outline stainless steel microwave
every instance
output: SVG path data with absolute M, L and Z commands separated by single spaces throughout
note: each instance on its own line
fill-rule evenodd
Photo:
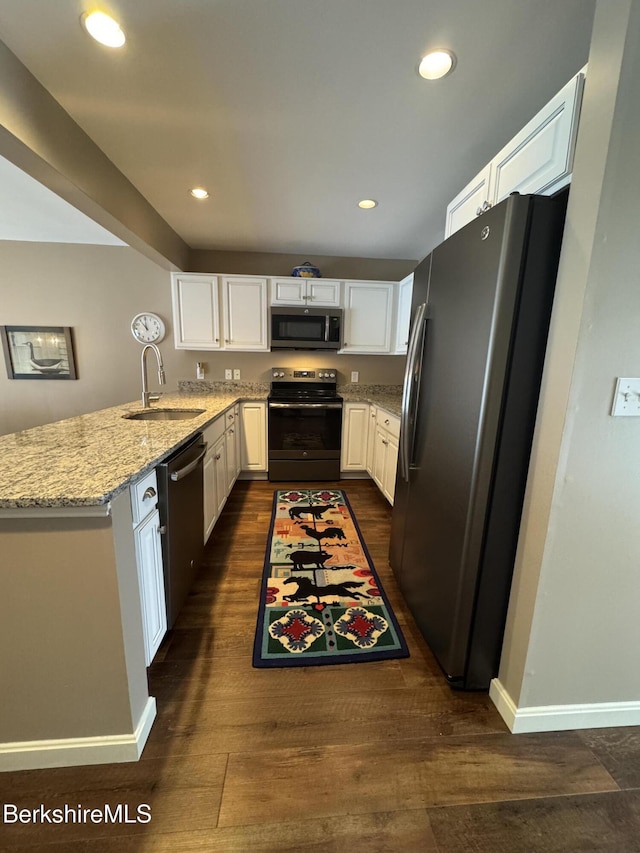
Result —
M 343 310 L 335 308 L 324 308 L 271 306 L 271 349 L 308 349 L 339 350 L 342 345 Z

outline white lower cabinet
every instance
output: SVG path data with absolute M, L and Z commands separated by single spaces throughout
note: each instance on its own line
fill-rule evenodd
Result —
M 203 432 L 207 447 L 203 468 L 204 520 L 204 541 L 207 541 L 222 510 L 231 487 L 228 480 L 226 431 L 226 413 L 216 418 Z
M 241 438 L 241 471 L 258 472 L 267 472 L 267 404 L 263 402 L 244 402 L 240 404 Z
M 226 468 L 227 494 L 229 494 L 238 476 L 240 470 L 239 451 L 240 447 L 239 438 L 239 407 L 235 406 L 233 410 L 227 414 L 227 420 L 225 434 Z
M 157 507 L 157 484 L 155 470 L 130 487 L 134 527 L 134 541 L 140 593 L 145 657 L 146 666 L 150 665 L 167 630 L 167 620 L 159 513 Z
M 373 444 L 372 477 L 388 501 L 393 505 L 398 455 L 400 423 L 400 419 L 378 408 L 376 412 L 375 429 Z
M 366 470 L 372 478 L 373 476 L 373 464 L 375 440 L 376 428 L 376 420 L 377 410 L 375 406 L 371 404 L 369 412 L 367 438 Z
M 368 403 L 352 403 L 346 402 L 343 407 L 342 439 L 341 448 L 341 471 L 365 471 L 367 467 L 367 450 L 370 406 Z

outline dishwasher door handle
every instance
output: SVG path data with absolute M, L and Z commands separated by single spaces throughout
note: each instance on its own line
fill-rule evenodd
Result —
M 194 460 L 183 468 L 170 474 L 170 478 L 173 482 L 177 482 L 190 474 L 198 465 L 206 453 L 207 448 L 207 444 L 205 443 L 201 452 Z

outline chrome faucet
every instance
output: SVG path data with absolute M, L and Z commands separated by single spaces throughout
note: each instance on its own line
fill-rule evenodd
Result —
M 165 375 L 162 358 L 159 348 L 154 343 L 148 343 L 143 348 L 141 358 L 142 386 L 142 404 L 143 408 L 149 407 L 151 402 L 157 402 L 160 398 L 160 393 L 150 393 L 148 390 L 148 383 L 146 363 L 146 354 L 150 348 L 156 355 L 158 366 L 158 380 L 161 385 L 166 383 Z

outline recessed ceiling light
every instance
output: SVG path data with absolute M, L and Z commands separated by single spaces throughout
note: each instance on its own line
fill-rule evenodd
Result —
M 89 13 L 84 13 L 81 17 L 82 24 L 86 31 L 97 41 L 105 46 L 117 48 L 123 46 L 125 42 L 125 35 L 119 24 L 113 18 L 102 12 L 97 11 Z
M 363 209 L 370 209 L 375 208 L 378 204 L 378 202 L 372 199 L 364 199 L 358 202 L 358 206 Z
M 439 49 L 430 52 L 423 57 L 418 68 L 419 73 L 423 78 L 431 80 L 439 79 L 452 72 L 456 64 L 456 58 L 453 53 L 445 49 Z
M 209 194 L 207 190 L 201 187 L 197 187 L 190 190 L 190 194 L 195 198 L 201 200 L 209 198 Z

